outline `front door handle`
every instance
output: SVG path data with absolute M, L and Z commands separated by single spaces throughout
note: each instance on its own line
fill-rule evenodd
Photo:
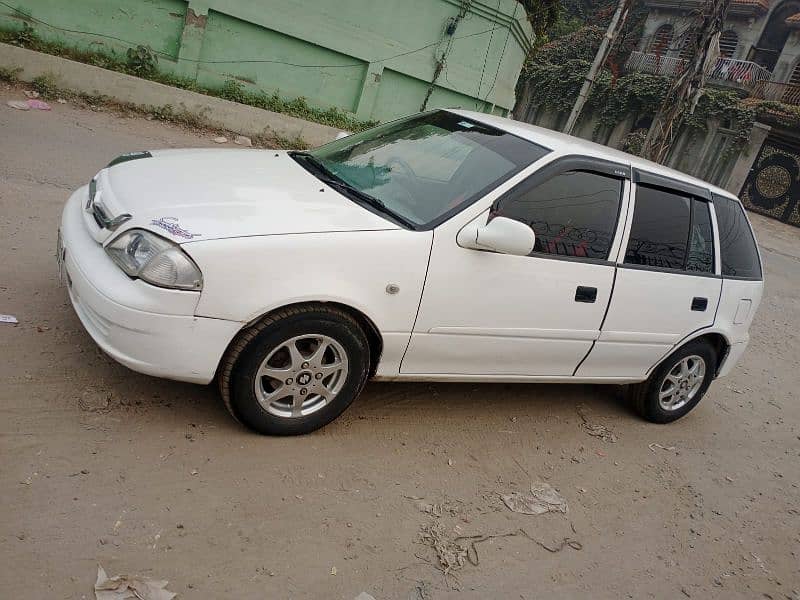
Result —
M 575 297 L 575 302 L 590 303 L 594 303 L 597 298 L 597 287 L 578 286 L 576 290 Z
M 691 304 L 691 311 L 697 311 L 702 312 L 706 310 L 708 305 L 708 299 L 703 297 L 694 297 Z

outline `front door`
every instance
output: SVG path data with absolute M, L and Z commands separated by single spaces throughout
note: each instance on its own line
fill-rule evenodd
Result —
M 674 346 L 691 333 L 713 324 L 721 290 L 722 279 L 717 274 L 713 225 L 708 191 L 698 189 L 666 187 L 670 183 L 657 176 L 648 178 L 641 176 L 635 187 L 632 202 L 632 221 L 625 250 L 618 266 L 613 298 L 599 338 L 587 360 L 582 363 L 576 374 L 582 377 L 621 377 L 644 378 L 651 367 L 659 362 Z
M 615 266 L 608 260 L 622 241 L 617 232 L 628 184 L 624 178 L 629 169 L 609 163 L 572 158 L 557 160 L 536 173 L 504 195 L 488 210 L 477 217 L 483 223 L 497 215 L 527 223 L 536 232 L 536 245 L 530 256 L 513 256 L 458 247 L 456 233 L 467 223 L 451 221 L 436 229 L 428 273 L 416 324 L 400 372 L 404 374 L 496 376 L 500 378 L 532 376 L 571 376 L 597 339 L 613 286 Z

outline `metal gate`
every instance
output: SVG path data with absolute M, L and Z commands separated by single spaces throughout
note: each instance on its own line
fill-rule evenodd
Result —
M 787 223 L 800 227 L 800 149 L 784 142 L 768 138 L 763 145 L 740 194 L 740 198 L 747 209 L 775 218 Z

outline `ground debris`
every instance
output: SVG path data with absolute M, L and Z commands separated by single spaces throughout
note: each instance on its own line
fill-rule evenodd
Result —
M 673 446 L 664 446 L 656 442 L 648 444 L 648 448 L 653 452 L 656 452 L 656 447 L 663 450 L 677 453 L 677 447 Z
M 18 100 L 9 100 L 5 103 L 10 107 L 19 110 L 25 111 L 30 110 L 30 106 L 28 106 L 27 102 Z
M 78 405 L 81 410 L 88 412 L 104 413 L 109 411 L 111 407 L 111 400 L 113 396 L 112 392 L 91 387 L 87 387 L 83 392 L 78 400 Z
M 166 589 L 168 581 L 164 580 L 154 580 L 138 576 L 117 576 L 109 578 L 102 566 L 98 565 L 97 579 L 94 588 L 96 600 L 125 600 L 129 599 L 152 600 L 172 600 L 177 594 Z
M 241 135 L 237 135 L 234 139 L 234 144 L 239 145 L 250 147 L 252 146 L 252 141 L 249 137 Z
M 354 600 L 376 600 L 374 597 L 366 592 L 362 592 L 357 596 L 356 596 Z
M 463 567 L 467 557 L 467 548 L 457 543 L 450 537 L 441 523 L 432 523 L 434 524 L 423 525 L 420 535 L 420 541 L 434 550 L 437 556 L 439 570 L 446 576 Z
M 220 144 L 222 144 L 227 143 L 228 139 L 224 136 L 218 136 L 213 138 L 213 142 Z
M 0 323 L 18 324 L 18 319 L 12 315 L 2 314 L 0 314 Z
M 613 443 L 617 442 L 617 437 L 613 432 L 603 425 L 590 422 L 584 413 L 584 409 L 583 405 L 577 405 L 576 411 L 582 421 L 582 427 L 588 435 L 599 438 L 605 442 Z
M 534 515 L 538 515 L 550 512 L 555 512 L 568 513 L 568 507 L 566 499 L 560 494 L 550 485 L 544 482 L 536 482 L 531 484 L 530 489 L 530 494 L 519 492 L 513 492 L 509 494 L 501 494 L 501 498 L 503 502 L 511 511 L 523 514 Z

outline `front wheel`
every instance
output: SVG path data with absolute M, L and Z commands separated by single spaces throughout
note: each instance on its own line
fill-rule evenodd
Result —
M 369 352 L 367 339 L 360 327 L 349 315 L 337 309 L 322 305 L 283 309 L 271 315 L 246 332 L 237 343 L 228 359 L 227 378 L 224 371 L 220 384 L 229 411 L 246 426 L 260 433 L 274 435 L 295 435 L 309 433 L 331 422 L 345 410 L 362 390 L 369 372 Z
M 700 401 L 713 380 L 717 365 L 717 357 L 714 348 L 705 340 L 698 340 L 689 343 L 677 350 L 658 366 L 647 381 L 632 387 L 631 392 L 634 407 L 643 418 L 654 423 L 667 423 L 677 420 L 692 410 Z

